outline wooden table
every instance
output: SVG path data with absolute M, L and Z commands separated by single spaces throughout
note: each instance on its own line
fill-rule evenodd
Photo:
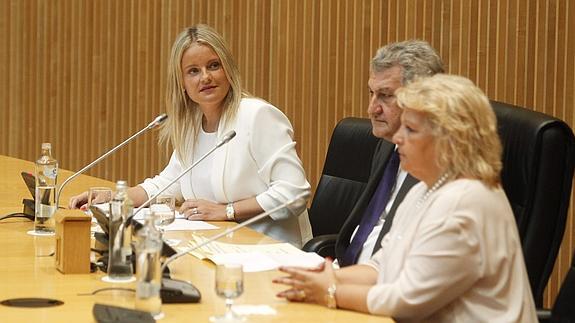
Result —
M 101 282 L 103 273 L 76 275 L 63 275 L 55 269 L 54 257 L 46 256 L 42 257 L 36 256 L 36 252 L 42 252 L 48 238 L 33 237 L 25 233 L 33 228 L 33 222 L 21 219 L 11 219 L 0 222 L 0 300 L 23 297 L 43 297 L 57 299 L 63 301 L 64 305 L 48 308 L 13 308 L 0 305 L 0 322 L 93 322 L 92 307 L 96 302 L 134 308 L 134 292 L 110 291 L 88 296 L 78 296 L 104 287 L 128 287 L 135 288 L 135 283 L 125 284 L 112 284 Z M 267 305 L 275 309 L 277 315 L 250 315 L 247 322 L 391 322 L 393 320 L 342 310 L 332 310 L 317 305 L 290 303 L 274 296 L 283 287 L 272 284 L 270 280 L 282 274 L 276 271 L 245 273 L 245 291 L 235 304 Z M 165 304 L 161 307 L 166 315 L 162 322 L 207 322 L 210 315 L 224 313 L 224 300 L 217 297 L 214 291 L 214 265 L 210 262 L 198 260 L 191 256 L 184 256 L 170 265 L 173 278 L 190 281 L 202 292 L 202 299 L 200 304 Z M 30 196 L 20 177 L 20 171 L 33 171 L 33 163 L 3 156 L 0 157 L 0 216 L 10 213 L 22 211 L 21 200 Z M 67 187 L 62 194 L 63 205 L 74 194 L 87 189 L 91 186 L 113 186 L 113 183 L 87 176 L 80 176 Z M 273 240 L 250 229 L 238 230 L 232 237 L 226 237 L 221 241 L 239 243 L 269 243 Z M 215 222 L 221 229 L 195 232 L 210 237 L 233 224 L 224 222 Z M 190 239 L 192 232 L 170 232 L 167 237 L 185 240 Z M 70 176 L 70 172 L 62 171 L 59 182 Z

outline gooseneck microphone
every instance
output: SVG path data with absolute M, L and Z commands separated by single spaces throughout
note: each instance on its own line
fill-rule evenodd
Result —
M 119 234 L 116 235 L 114 242 L 115 246 L 119 244 L 122 238 L 124 230 L 127 226 L 129 226 L 134 216 L 138 213 L 144 208 L 149 205 L 149 203 L 166 190 L 197 165 L 217 149 L 227 143 L 236 136 L 236 132 L 233 130 L 231 130 L 222 137 L 222 138 L 215 146 L 202 156 L 194 163 L 188 167 L 179 175 L 154 194 L 134 211 L 131 216 L 127 217 L 125 221 L 121 223 L 118 229 Z
M 58 209 L 60 195 L 64 187 L 73 179 L 79 175 L 83 173 L 108 156 L 123 146 L 143 133 L 160 125 L 168 118 L 167 114 L 162 114 L 157 117 L 145 127 L 121 143 L 105 153 L 78 171 L 68 178 L 61 184 L 56 193 L 56 206 Z
M 305 192 L 300 194 L 294 198 L 268 211 L 266 211 L 226 230 L 225 231 L 215 235 L 207 240 L 197 245 L 184 249 L 168 258 L 164 263 L 161 268 L 160 272 L 164 272 L 165 268 L 173 261 L 182 256 L 188 253 L 204 246 L 220 238 L 238 230 L 250 224 L 260 220 L 281 209 L 288 207 L 292 207 L 297 208 L 305 204 L 310 194 L 309 192 Z

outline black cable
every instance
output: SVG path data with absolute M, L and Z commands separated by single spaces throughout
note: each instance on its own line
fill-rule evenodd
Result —
M 90 296 L 95 295 L 100 292 L 106 291 L 117 290 L 132 292 L 135 292 L 135 289 L 131 288 L 112 287 L 106 287 L 108 288 L 103 288 L 92 291 L 94 292 L 88 293 L 80 293 L 76 295 L 81 296 Z
M 101 255 L 105 252 L 107 252 L 107 250 L 105 250 L 92 248 L 90 249 L 93 253 L 94 252 Z
M 12 213 L 4 216 L 0 218 L 0 221 L 11 218 L 24 218 L 34 221 L 34 216 L 33 216 L 20 212 L 16 213 Z

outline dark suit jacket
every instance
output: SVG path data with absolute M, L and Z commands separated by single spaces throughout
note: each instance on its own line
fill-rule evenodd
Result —
M 350 214 L 342 227 L 337 239 L 335 247 L 336 256 L 339 260 L 343 256 L 350 243 L 350 239 L 353 232 L 359 224 L 364 213 L 383 175 L 384 171 L 395 145 L 385 140 L 381 139 L 377 146 L 373 157 L 371 170 L 369 179 L 363 192 L 357 201 Z M 389 231 L 397 208 L 409 190 L 418 180 L 408 174 L 400 189 L 396 198 L 386 218 L 377 243 L 374 249 L 374 253 L 379 248 L 381 237 Z

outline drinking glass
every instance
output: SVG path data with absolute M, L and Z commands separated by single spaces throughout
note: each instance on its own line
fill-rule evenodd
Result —
M 150 211 L 155 225 L 163 235 L 165 226 L 166 227 L 175 221 L 175 196 L 164 195 L 156 197 L 155 201 L 150 205 Z
M 105 187 L 91 187 L 88 193 L 87 210 L 91 215 L 90 207 L 105 203 L 110 202 L 112 198 L 112 189 Z M 104 210 L 106 214 L 109 214 L 109 207 Z
M 109 207 L 101 208 L 96 205 L 111 201 L 112 195 L 112 189 L 105 187 L 91 187 L 88 192 L 88 198 L 85 211 L 84 212 L 92 217 L 92 227 L 93 229 L 98 226 L 97 221 L 92 212 L 90 208 L 92 206 L 100 208 L 106 216 L 109 216 L 109 211 L 110 213 Z M 94 230 L 91 230 L 93 235 Z
M 226 304 L 226 313 L 221 316 L 214 316 L 210 317 L 210 322 L 241 322 L 245 321 L 245 317 L 239 316 L 232 310 L 233 300 L 241 295 L 244 289 L 243 284 L 243 268 L 241 264 L 231 264 L 221 264 L 216 266 L 215 283 L 215 290 L 217 295 L 222 298 L 225 298 Z

